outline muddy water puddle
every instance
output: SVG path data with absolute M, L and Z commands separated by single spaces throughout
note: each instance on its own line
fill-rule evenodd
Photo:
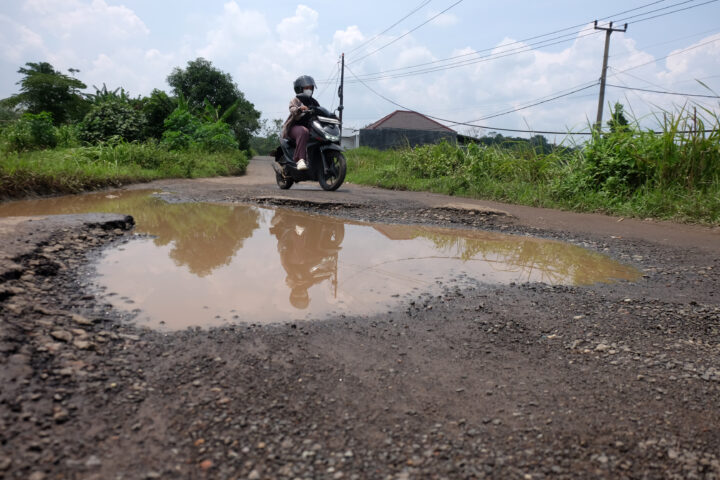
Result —
M 199 203 L 167 203 L 159 192 L 139 191 L 115 192 L 0 204 L 0 217 L 100 212 L 130 214 L 136 219 L 136 233 L 144 235 L 105 251 L 97 264 L 97 283 L 108 302 L 120 309 L 137 313 L 137 321 L 153 328 L 175 330 L 193 326 L 217 326 L 229 323 L 269 323 L 324 318 L 329 315 L 381 313 L 423 293 L 440 293 L 442 286 L 480 283 L 541 282 L 549 284 L 582 285 L 620 280 L 636 281 L 640 273 L 601 254 L 561 242 L 478 231 L 353 222 L 281 209 Z

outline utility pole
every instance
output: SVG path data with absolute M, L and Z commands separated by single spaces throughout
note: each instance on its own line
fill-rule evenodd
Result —
M 598 106 L 596 123 L 595 127 L 598 133 L 601 131 L 605 90 L 606 79 L 610 37 L 612 32 L 626 32 L 628 24 L 626 23 L 622 29 L 613 29 L 613 22 L 610 22 L 608 27 L 597 27 L 597 20 L 594 21 L 594 29 L 599 30 L 603 30 L 606 32 L 603 62 Z
M 339 104 L 338 108 L 339 114 L 340 126 L 341 136 L 342 134 L 342 124 L 344 105 L 343 103 L 344 97 L 344 53 L 342 53 L 341 58 L 341 74 L 340 85 L 338 90 Z

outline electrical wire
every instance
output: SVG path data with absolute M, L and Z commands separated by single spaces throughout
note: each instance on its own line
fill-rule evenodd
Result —
M 363 86 L 382 99 L 404 110 L 423 115 L 431 119 L 455 125 L 472 127 L 484 129 L 491 131 L 505 131 L 519 133 L 528 133 L 546 135 L 563 135 L 567 136 L 580 135 L 592 135 L 594 131 L 578 132 L 568 131 L 562 132 L 558 131 L 518 129 L 504 128 L 484 125 L 468 122 L 460 122 L 431 115 L 422 113 L 416 110 L 407 107 L 392 100 L 373 89 L 370 86 L 358 79 Z M 710 133 L 715 131 L 711 129 L 709 130 L 688 131 L 679 131 L 674 133 Z M 357 78 L 356 74 L 346 64 L 346 67 L 352 76 Z M 666 133 L 661 131 L 652 131 L 650 130 L 645 133 L 661 134 Z
M 357 46 L 348 52 L 346 53 L 349 55 L 372 42 L 376 39 L 396 26 L 403 21 L 431 2 L 433 0 L 426 0 L 408 14 L 403 17 L 392 25 L 373 37 Z
M 526 44 L 525 42 L 532 39 L 546 37 L 567 30 L 577 28 L 576 26 L 537 36 L 503 45 L 503 46 L 451 57 L 445 59 L 367 74 L 358 76 L 366 81 L 374 81 L 411 76 L 458 68 L 530 51 L 601 33 L 598 31 L 593 31 L 577 36 L 582 30 L 573 32 L 537 42 Z M 709 1 L 638 20 L 634 23 L 657 18 L 719 1 L 717 0 L 709 0 Z M 638 17 L 693 2 L 698 0 L 686 0 L 681 2 L 628 17 L 620 21 Z M 487 55 L 476 57 L 483 52 L 516 44 L 524 44 L 522 46 Z M 613 16 L 619 15 L 651 6 L 660 2 L 656 2 L 615 14 Z M 466 57 L 475 55 L 476 58 L 451 63 L 447 63 L 452 60 Z M 446 63 L 433 68 L 418 69 L 422 66 Z M 405 71 L 406 72 L 388 75 L 388 73 Z M 359 61 L 363 57 L 351 63 Z
M 682 96 L 687 97 L 696 97 L 716 99 L 720 98 L 720 96 L 714 95 L 691 94 L 666 91 L 655 90 L 633 87 L 625 86 L 610 84 L 606 83 L 606 86 L 611 87 L 637 91 L 661 94 Z
M 360 83 L 373 93 L 388 102 L 407 111 L 420 114 L 432 119 L 456 125 L 475 127 L 491 130 L 517 132 L 543 134 L 566 135 L 589 135 L 593 132 L 567 132 L 545 131 L 514 129 L 496 127 L 492 127 L 464 122 L 459 122 L 422 113 L 404 106 L 392 100 L 373 89 L 368 85 L 360 80 Z M 356 74 L 355 74 L 346 63 L 346 67 L 353 77 L 357 78 Z
M 406 67 L 385 71 L 376 76 L 372 74 L 361 75 L 360 77 L 366 81 L 373 81 L 404 77 L 453 69 L 485 62 L 514 55 L 525 52 L 535 50 L 537 45 L 544 47 L 563 43 L 578 38 L 599 34 L 599 31 L 591 31 L 578 37 L 576 32 L 569 34 L 562 35 L 558 37 L 491 54 L 482 56 L 472 59 L 451 63 L 445 65 L 424 69 L 389 75 L 382 74 L 388 72 L 405 70 L 415 67 Z M 572 38 L 565 39 L 550 43 L 549 41 L 571 36 Z
M 639 51 L 644 51 L 655 47 L 669 44 L 683 40 L 700 36 L 705 36 L 709 34 L 713 35 L 720 33 L 717 27 L 711 29 L 698 32 L 692 34 L 674 38 L 670 40 L 665 41 L 642 46 L 635 49 Z M 609 58 L 616 59 L 626 57 L 632 54 L 631 52 L 626 52 L 621 54 L 609 55 Z
M 671 84 L 673 85 L 677 85 L 690 82 L 697 82 L 720 77 L 720 75 L 712 75 L 699 78 L 695 78 L 683 80 L 676 81 Z M 631 77 L 635 79 L 660 89 L 667 89 L 667 87 L 660 85 L 637 76 L 633 74 L 627 73 L 622 73 L 618 72 L 622 75 Z M 617 71 L 617 70 L 612 67 L 609 67 L 613 70 Z
M 524 44 L 529 41 L 557 34 L 569 30 L 576 30 L 570 34 L 568 35 L 574 35 L 579 33 L 578 28 L 586 26 L 590 22 L 584 22 L 579 24 L 561 29 L 551 32 L 526 38 L 503 45 L 505 47 L 518 44 Z M 490 47 L 473 52 L 459 55 L 448 58 L 401 68 L 388 70 L 388 72 L 399 70 L 412 68 L 445 62 L 447 61 L 474 55 L 484 52 L 495 50 L 496 47 Z M 657 0 L 638 7 L 613 14 L 599 19 L 600 20 L 604 20 L 635 11 L 663 2 L 668 0 Z M 657 10 L 653 10 L 649 12 L 645 12 L 645 14 L 652 13 Z
M 613 76 L 651 64 L 653 64 L 661 60 L 667 59 L 667 58 L 678 55 L 697 48 L 720 41 L 720 37 L 712 40 L 695 45 L 681 50 L 679 50 L 662 57 L 637 65 L 621 70 L 616 70 L 616 73 L 612 74 Z
M 478 119 L 469 121 L 470 122 L 482 121 L 516 112 L 552 101 L 565 97 L 569 96 L 575 93 L 589 89 L 597 86 L 600 82 L 595 82 L 591 84 L 571 91 L 570 92 L 555 96 L 541 101 L 517 108 L 503 112 L 498 113 L 485 116 Z
M 330 73 L 328 77 L 325 81 L 315 82 L 324 86 L 319 89 L 317 96 L 319 96 L 324 92 L 328 85 L 335 81 L 335 78 L 340 76 L 340 64 L 339 59 L 336 65 L 336 69 Z
M 657 15 L 650 17 L 645 18 L 632 22 L 635 24 L 654 19 L 660 17 L 672 14 L 691 9 L 717 2 L 719 0 L 709 0 L 701 4 L 692 5 L 687 7 L 662 14 Z M 682 3 L 660 9 L 658 10 L 662 10 L 683 4 L 693 0 L 688 0 Z M 619 22 L 623 22 L 631 18 L 634 18 L 635 16 L 620 20 Z
M 380 51 L 403 38 L 413 32 L 425 25 L 465 0 L 457 0 L 457 1 L 442 11 L 421 24 L 415 27 L 409 31 L 404 34 L 385 44 L 381 47 L 349 63 L 355 63 L 376 53 Z

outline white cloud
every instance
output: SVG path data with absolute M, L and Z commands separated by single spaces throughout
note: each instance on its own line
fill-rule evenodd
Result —
M 353 25 L 344 30 L 339 30 L 334 33 L 333 40 L 333 47 L 337 50 L 341 50 L 358 45 L 365 41 L 365 37 L 357 26 Z
M 301 39 L 303 35 L 313 32 L 317 27 L 319 15 L 316 11 L 304 5 L 299 5 L 296 9 L 295 16 L 286 18 L 279 23 L 276 28 L 277 33 L 282 37 L 286 39 Z
M 285 118 L 294 80 L 300 74 L 311 74 L 319 83 L 319 100 L 325 105 L 337 104 L 335 77 L 341 52 L 352 52 L 345 58 L 353 73 L 361 75 L 431 62 L 447 57 L 477 53 L 477 58 L 488 54 L 466 47 L 449 52 L 440 50 L 439 44 L 422 41 L 425 36 L 410 34 L 362 60 L 356 59 L 393 41 L 398 36 L 384 35 L 356 52 L 351 51 L 372 36 L 356 25 L 323 25 L 323 15 L 303 4 L 281 17 L 273 17 L 277 12 L 235 0 L 225 0 L 221 6 L 207 7 L 208 16 L 195 19 L 164 46 L 157 44 L 145 21 L 152 22 L 152 17 L 142 18 L 127 7 L 112 5 L 110 0 L 26 0 L 21 15 L 0 14 L 0 56 L 4 72 L 1 97 L 14 93 L 15 71 L 25 61 L 49 61 L 61 72 L 72 66 L 82 71 L 77 77 L 88 85 L 124 86 L 132 95 L 147 94 L 154 88 L 168 88 L 164 80 L 174 67 L 184 67 L 187 61 L 202 56 L 232 76 L 249 101 L 268 118 Z M 401 105 L 439 117 L 467 122 L 599 79 L 604 36 L 588 27 L 566 44 L 519 53 L 507 51 L 530 46 L 515 43 L 511 37 L 497 43 L 493 53 L 514 53 L 491 61 L 479 59 L 472 65 L 429 73 L 368 82 L 374 90 Z M 663 86 L 720 73 L 720 41 L 629 72 L 637 79 L 616 72 L 651 61 L 656 57 L 638 48 L 629 34 L 613 34 L 610 62 L 612 82 L 648 87 L 650 82 Z M 585 128 L 588 116 L 594 119 L 597 102 L 597 87 L 571 96 L 482 122 L 492 126 L 548 129 Z M 345 116 L 348 127 L 365 125 L 399 108 L 354 81 L 351 71 L 346 69 Z M 607 102 L 628 100 L 639 114 L 650 109 L 646 102 L 666 106 L 683 98 L 660 96 L 608 88 Z M 440 27 L 458 25 L 465 19 L 445 14 L 432 23 Z M 720 35 L 697 41 L 697 46 Z
M 234 0 L 224 4 L 223 13 L 216 21 L 217 27 L 207 33 L 207 45 L 198 50 L 198 55 L 207 58 L 220 58 L 250 52 L 271 33 L 263 13 L 251 10 L 243 10 Z
M 65 39 L 70 39 L 90 33 L 100 38 L 124 39 L 139 35 L 149 35 L 149 30 L 141 19 L 131 10 L 124 6 L 115 6 L 109 5 L 103 0 L 93 0 L 89 2 L 78 0 L 26 0 L 24 7 L 26 11 L 39 17 L 45 30 Z
M 690 75 L 696 78 L 710 75 L 717 72 L 716 66 L 720 64 L 720 34 L 716 34 L 705 38 L 685 48 L 692 49 L 679 55 L 680 48 L 670 53 L 668 57 L 665 61 L 666 70 L 659 73 L 658 78 L 664 83 L 669 84 L 674 82 L 681 78 L 686 78 Z
M 24 63 L 29 56 L 36 55 L 45 50 L 43 39 L 40 35 L 26 26 L 18 23 L 3 15 L 0 15 L 0 58 L 13 63 Z

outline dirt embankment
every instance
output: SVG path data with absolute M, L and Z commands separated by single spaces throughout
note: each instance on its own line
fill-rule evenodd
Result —
M 293 204 L 296 208 L 323 211 L 347 218 L 481 228 L 571 241 L 636 266 L 645 274 L 639 282 L 577 287 L 523 284 L 461 288 L 449 283 L 441 296 L 422 295 L 385 314 L 373 317 L 342 317 L 311 323 L 259 326 L 248 323 L 210 330 L 189 330 L 168 334 L 137 328 L 100 301 L 90 288 L 93 261 L 105 245 L 129 241 L 132 223 L 124 217 L 64 217 L 0 227 L 3 242 L 0 284 L 0 479 L 203 478 L 393 478 L 720 478 L 720 246 L 710 241 L 717 232 L 707 229 L 650 223 L 651 235 L 634 226 L 643 224 L 597 216 L 598 222 L 579 225 L 570 214 L 543 211 L 534 220 L 448 207 L 458 199 L 346 187 L 333 197 L 301 185 L 276 199 L 277 189 L 251 172 L 248 178 L 153 184 L 174 192 L 173 199 Z

